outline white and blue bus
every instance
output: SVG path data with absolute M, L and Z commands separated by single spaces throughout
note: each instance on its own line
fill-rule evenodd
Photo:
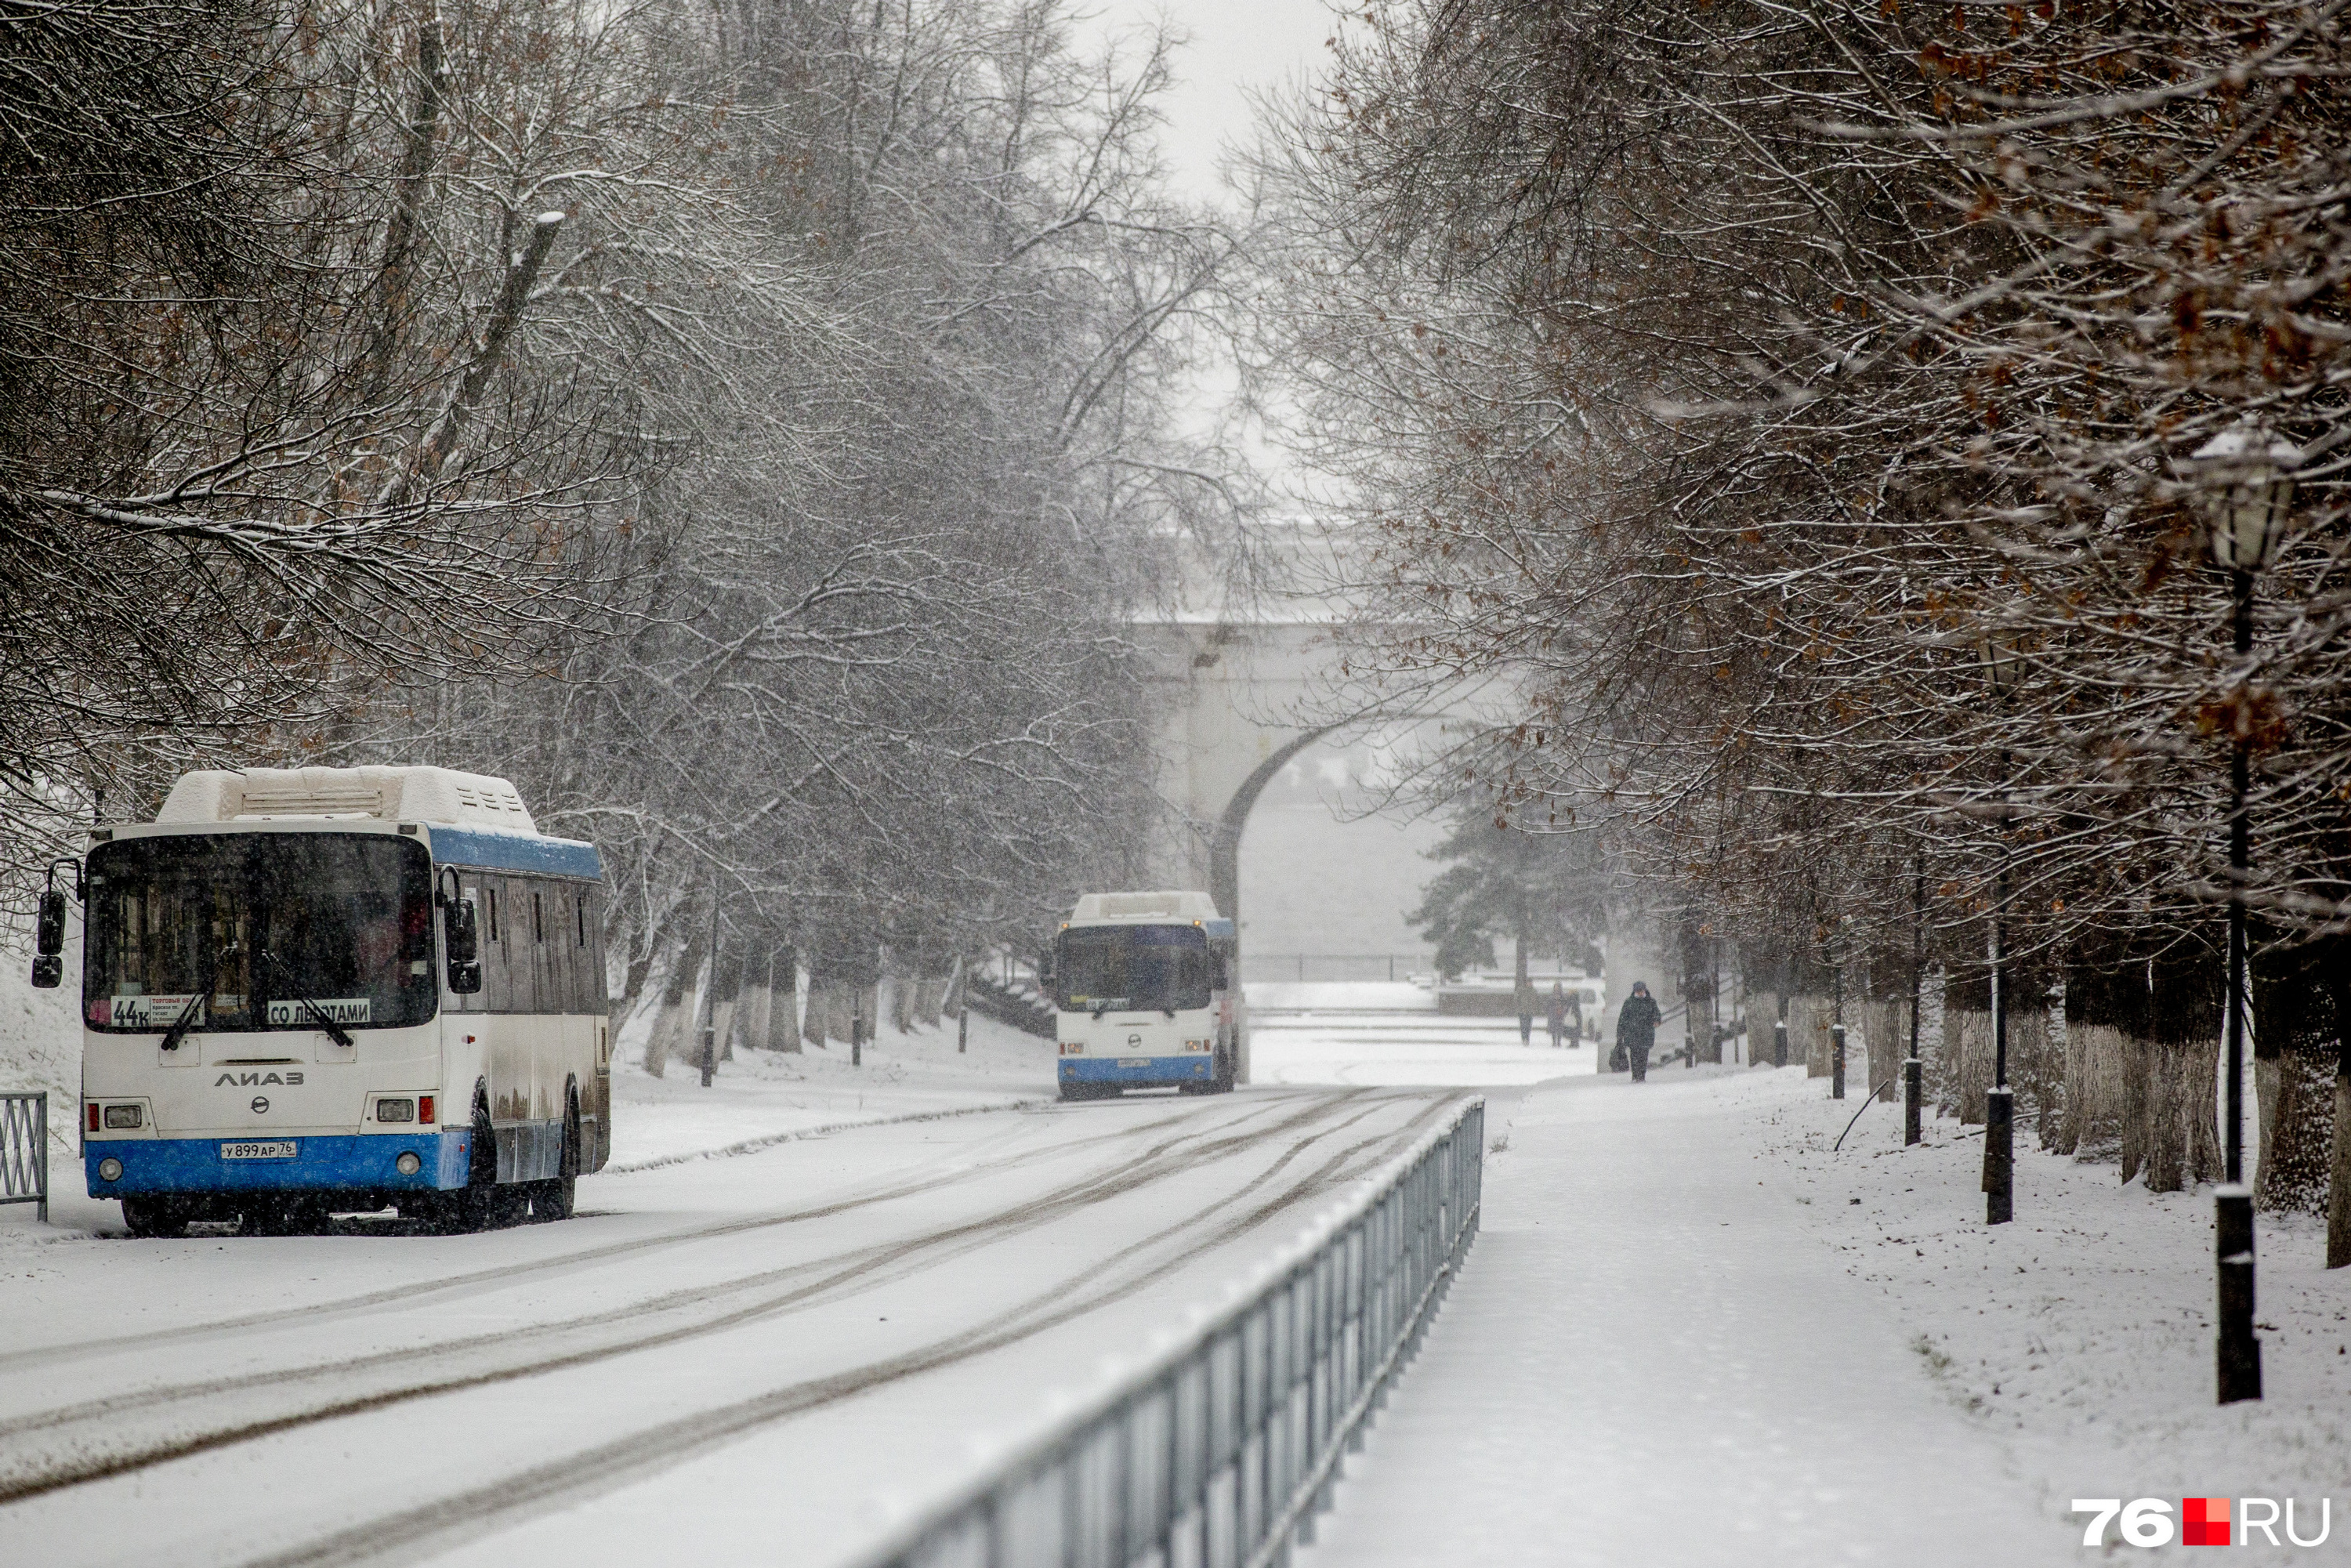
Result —
M 467 1228 L 569 1215 L 577 1176 L 601 1168 L 611 1153 L 610 1039 L 601 923 L 601 862 L 592 844 L 542 835 L 507 780 L 427 767 L 198 771 L 181 778 L 154 822 L 96 828 L 86 862 L 69 866 L 84 904 L 82 1141 L 89 1195 L 117 1199 L 134 1235 L 174 1234 L 191 1221 L 232 1222 L 258 1232 L 313 1228 L 333 1212 L 398 1210 L 442 1228 Z M 54 866 L 39 924 L 35 984 L 58 983 L 65 903 Z
M 1048 976 L 1057 1011 L 1060 1094 L 1070 1101 L 1114 1095 L 1125 1089 L 1170 1086 L 1193 1093 L 1224 1092 L 1249 1078 L 1248 1031 L 1238 983 L 1235 924 L 1220 916 L 1205 892 L 1165 891 L 1083 894 L 1054 936 Z

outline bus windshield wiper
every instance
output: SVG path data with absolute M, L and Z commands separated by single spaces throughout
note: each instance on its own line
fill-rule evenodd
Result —
M 233 945 L 214 956 L 202 990 L 192 998 L 162 1039 L 160 1049 L 168 1051 L 176 1051 L 193 1027 L 198 1017 L 208 1006 L 217 988 L 222 960 L 235 950 Z
M 217 967 L 214 974 L 203 991 L 192 997 L 162 1038 L 160 1048 L 166 1051 L 176 1051 L 192 1029 L 198 1015 L 206 1006 L 217 982 Z
M 290 990 L 290 998 L 302 1005 L 318 1022 L 323 1030 L 336 1045 L 347 1049 L 355 1048 L 355 1040 L 324 1009 L 317 1001 L 298 990 Z M 271 970 L 282 977 L 286 972 L 284 967 L 272 952 L 265 948 L 256 950 Z

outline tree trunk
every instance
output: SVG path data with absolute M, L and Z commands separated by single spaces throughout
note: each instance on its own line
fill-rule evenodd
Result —
M 1773 1025 L 1779 1020 L 1780 994 L 1771 990 L 1752 990 L 1746 994 L 1746 1051 L 1749 1063 L 1769 1065 L 1774 1061 Z
M 1891 1103 L 1900 1099 L 1900 1063 L 1907 1057 L 1907 999 L 1872 999 L 1861 1004 L 1861 1026 L 1865 1046 L 1867 1082 L 1881 1101 Z
M 2150 1044 L 2146 1139 L 2146 1188 L 2151 1192 L 2177 1191 L 2221 1175 L 2215 1102 L 2224 972 L 2207 951 L 2193 949 L 2167 955 L 2155 964 L 2150 992 Z
M 2029 1108 L 2034 1118 L 2037 1135 L 2043 1148 L 2053 1148 L 2061 1132 L 2065 1093 L 2063 1060 L 2052 1041 L 2046 997 L 2036 988 L 2030 991 L 2022 990 L 2011 1005 L 2008 1023 L 2010 1082 L 2015 1093 L 2012 1103 L 2016 1118 L 2021 1124 Z
M 852 1040 L 853 996 L 851 984 L 845 981 L 829 981 L 821 988 L 826 1002 L 826 1030 L 832 1041 L 845 1045 Z M 870 1024 L 870 1010 L 866 1019 Z
M 1938 1051 L 1938 1113 L 1955 1115 L 1965 1125 L 1982 1124 L 1986 1113 L 1986 1093 L 1991 1083 L 1992 1061 L 1990 973 L 1984 965 L 1956 967 L 1946 977 L 1940 1045 Z
M 2335 1080 L 2344 1048 L 2344 1021 L 2331 978 L 2351 956 L 2351 943 L 2331 937 L 2300 950 L 2256 960 L 2251 980 L 2261 1107 L 2261 1150 L 2255 1195 L 2258 1207 L 2273 1211 L 2331 1213 L 2332 1157 L 2337 1124 Z
M 2351 1265 L 2351 1136 L 2346 1134 L 2351 1127 L 2351 1045 L 2346 1045 L 2344 1054 L 2338 1057 L 2334 1089 L 2334 1134 L 2331 1152 L 2325 1267 L 2331 1270 Z
M 1808 1078 L 1827 1077 L 1833 1072 L 1833 1048 L 1830 1029 L 1833 1009 L 1829 998 L 1803 993 L 1788 998 L 1786 1008 L 1792 1061 L 1801 1059 L 1805 1064 Z
M 656 1079 L 664 1076 L 667 1059 L 678 1047 L 698 962 L 698 954 L 689 946 L 675 954 L 665 979 L 662 1001 L 649 1034 L 645 1055 L 646 1071 Z
M 779 977 L 783 988 L 778 997 L 778 1050 L 792 1054 L 802 1054 L 801 999 L 797 951 L 787 947 L 779 964 Z

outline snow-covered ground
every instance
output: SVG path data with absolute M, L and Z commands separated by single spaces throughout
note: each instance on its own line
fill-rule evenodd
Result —
M 1217 1097 L 1143 1096 L 869 1125 L 581 1180 L 581 1218 L 480 1235 L 65 1239 L 0 1276 L 0 1536 L 10 1562 L 152 1564 L 401 1561 L 757 1563 L 832 1562 L 969 1476 L 990 1450 L 1031 1437 L 1118 1361 L 1148 1354 L 1329 1206 L 1408 1146 L 1456 1097 L 1411 1091 L 1259 1090 Z
M 1604 1077 L 1489 1096 L 1485 1227 L 1418 1359 L 1354 1460 L 1302 1568 L 1423 1568 L 1496 1564 L 2006 1564 L 2083 1560 L 2074 1498 L 2297 1497 L 2305 1538 L 2319 1498 L 2334 1495 L 2334 1536 L 2323 1552 L 2276 1551 L 2277 1560 L 2324 1561 L 2351 1546 L 2346 1479 L 2351 1447 L 2351 1278 L 2323 1270 L 2323 1237 L 2308 1226 L 2262 1223 L 2260 1286 L 2269 1399 L 2256 1406 L 2214 1406 L 2210 1194 L 2155 1197 L 2118 1186 L 2112 1166 L 2077 1165 L 2020 1143 L 2016 1223 L 1984 1227 L 1978 1142 L 1952 1122 L 1930 1123 L 1926 1145 L 1902 1149 L 1898 1106 L 1873 1105 L 1839 1154 L 1830 1148 L 1859 1101 L 1834 1102 L 1802 1070 L 1663 1070 L 1644 1086 Z

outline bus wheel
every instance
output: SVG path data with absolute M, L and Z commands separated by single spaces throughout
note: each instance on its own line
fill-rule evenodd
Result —
M 188 1218 L 182 1207 L 166 1197 L 126 1197 L 120 1200 L 125 1225 L 131 1238 L 150 1239 L 181 1235 Z
M 535 1184 L 531 1202 L 531 1219 L 541 1222 L 568 1219 L 574 1211 L 577 1179 L 580 1166 L 581 1132 L 576 1085 L 568 1089 L 563 1137 L 557 1179 Z
M 528 1211 L 528 1194 L 519 1184 L 498 1185 L 496 1145 L 486 1084 L 478 1081 L 474 1096 L 467 1187 L 447 1194 L 451 1220 L 446 1228 L 461 1231 L 503 1228 L 521 1221 Z

